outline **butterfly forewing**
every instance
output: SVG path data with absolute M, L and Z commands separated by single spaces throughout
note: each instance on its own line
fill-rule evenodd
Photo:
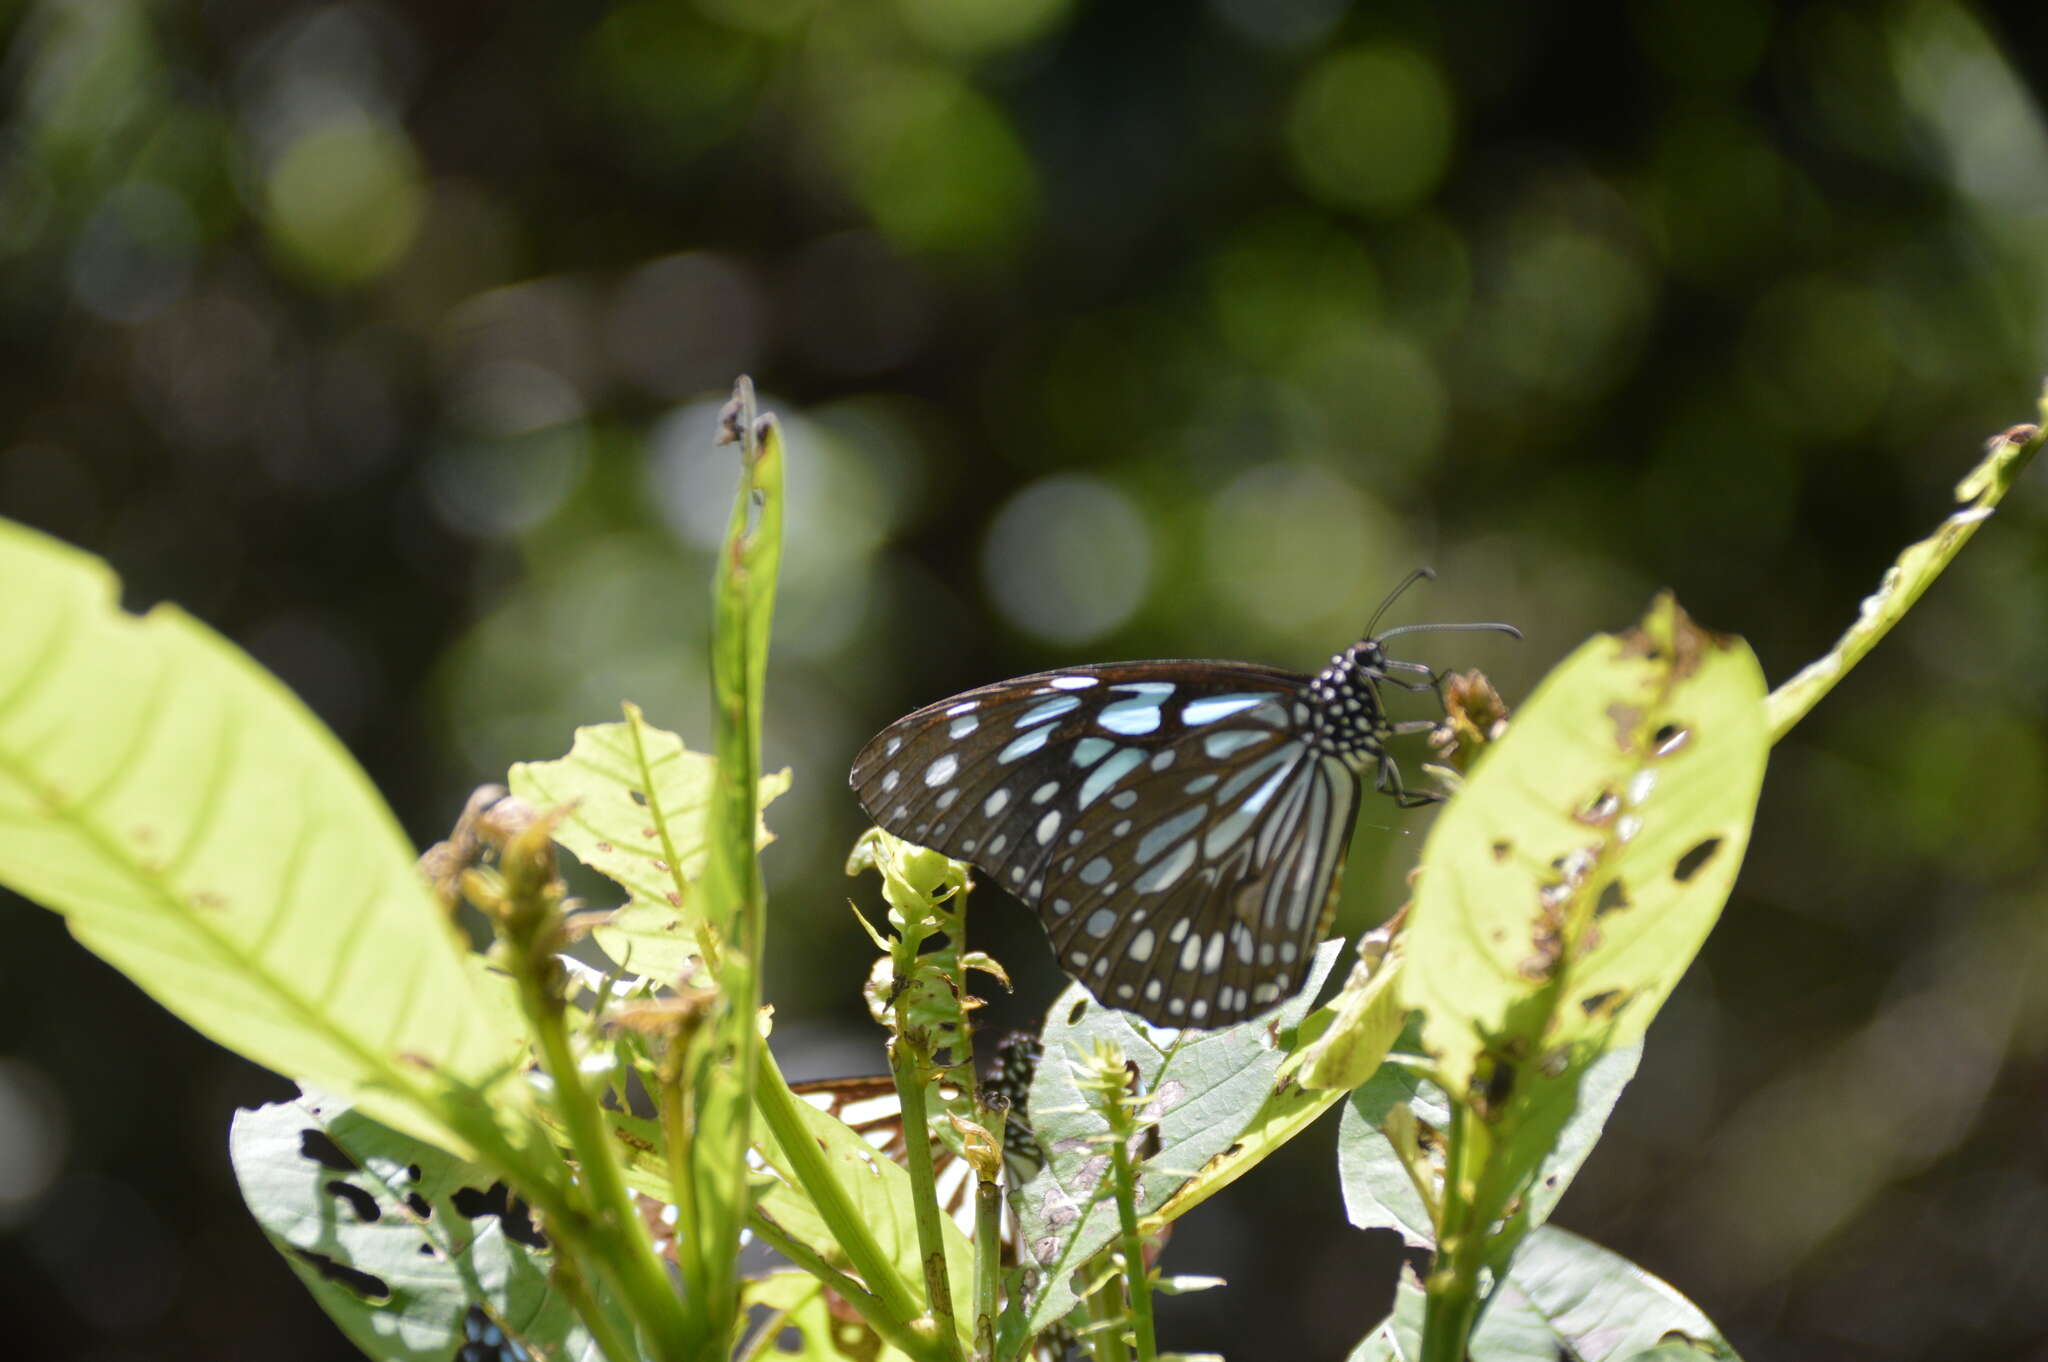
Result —
M 850 782 L 869 813 L 890 832 L 973 864 L 1040 912 L 1064 967 L 1103 1001 L 1167 1025 L 1222 1025 L 1272 1005 L 1293 991 L 1311 947 L 1325 929 L 1360 787 L 1356 768 L 1310 744 L 1303 675 L 1238 662 L 1147 662 L 1051 671 L 964 693 L 915 712 L 878 735 L 857 758 Z

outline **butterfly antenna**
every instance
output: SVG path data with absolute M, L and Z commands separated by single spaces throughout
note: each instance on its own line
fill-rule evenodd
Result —
M 1432 567 L 1423 566 L 1413 570 L 1392 589 L 1376 609 L 1362 637 L 1373 638 L 1378 621 L 1395 602 L 1402 595 L 1418 581 L 1433 580 L 1436 575 Z
M 1374 636 L 1368 631 L 1368 637 L 1375 637 L 1382 641 L 1405 634 L 1424 632 L 1482 631 L 1501 632 L 1519 640 L 1524 636 L 1517 627 L 1503 622 L 1460 622 L 1456 623 L 1426 623 L 1395 627 L 1380 635 Z

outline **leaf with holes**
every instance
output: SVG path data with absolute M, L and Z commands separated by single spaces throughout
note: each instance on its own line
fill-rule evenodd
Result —
M 1489 1084 L 1511 1082 L 1517 1065 L 1553 1076 L 1597 1051 L 1637 1040 L 1699 949 L 1731 889 L 1749 836 L 1768 751 L 1763 679 L 1753 654 L 1741 640 L 1701 630 L 1667 594 L 1656 601 L 1641 625 L 1621 635 L 1597 635 L 1552 672 L 1438 819 L 1424 850 L 1401 979 L 1402 998 L 1425 1015 L 1423 1042 L 1456 1092 L 1465 1092 L 1484 1054 Z
M 538 808 L 572 807 L 572 813 L 556 828 L 555 839 L 584 863 L 626 889 L 628 900 L 594 936 L 613 959 L 635 974 L 668 981 L 678 978 L 698 951 L 697 934 L 704 921 L 694 897 L 705 858 L 706 819 L 715 765 L 710 756 L 688 750 L 678 736 L 647 724 L 635 707 L 628 706 L 625 722 L 577 728 L 570 754 L 554 761 L 516 764 L 508 777 L 512 792 Z M 787 769 L 761 779 L 759 801 L 764 806 L 790 786 Z M 773 840 L 763 824 L 756 829 L 757 846 Z
M 446 1122 L 445 1087 L 483 1084 L 510 1068 L 520 1024 L 499 995 L 476 991 L 449 922 L 415 870 L 413 851 L 388 808 L 344 748 L 285 687 L 220 637 L 170 604 L 137 618 L 117 606 L 117 581 L 101 561 L 16 525 L 0 528 L 0 881 L 63 914 L 74 935 L 203 1034 L 267 1067 L 339 1093 L 413 1132 L 462 1149 Z
M 498 1348 L 496 1357 L 598 1361 L 602 1357 L 566 1299 L 549 1284 L 553 1255 L 523 1207 L 487 1174 L 339 1104 L 305 1093 L 297 1100 L 237 1113 L 230 1136 L 230 1156 L 244 1199 L 264 1232 L 337 1325 L 370 1356 L 389 1362 L 446 1362 L 464 1340 Z
M 1339 1127 L 1337 1151 L 1340 1183 L 1349 1222 L 1360 1229 L 1392 1229 L 1409 1247 L 1435 1249 L 1435 1226 L 1410 1169 L 1387 1134 L 1392 1107 L 1404 1106 L 1410 1124 L 1434 1194 L 1440 1191 L 1441 1159 L 1450 1112 L 1442 1092 L 1409 1069 L 1389 1065 L 1349 1095 Z M 1534 1184 L 1516 1212 L 1530 1226 L 1546 1220 L 1598 1140 L 1613 1109 L 1641 1059 L 1640 1045 L 1602 1054 L 1582 1075 L 1567 1116 L 1540 1153 Z
M 1094 1001 L 1079 985 L 1070 985 L 1052 1006 L 1042 1034 L 1044 1051 L 1031 1091 L 1030 1120 L 1048 1162 L 1040 1174 L 1015 1194 L 1028 1269 L 1022 1319 L 1006 1311 L 1003 1338 L 1040 1331 L 1074 1307 L 1073 1275 L 1118 1234 L 1118 1210 L 1110 1195 L 1109 1156 L 1101 1150 L 1107 1124 L 1088 1107 L 1074 1081 L 1070 1060 L 1102 1040 L 1116 1044 L 1136 1069 L 1137 1091 L 1151 1098 L 1140 1114 L 1156 1132 L 1157 1146 L 1135 1165 L 1139 1215 L 1151 1214 L 1243 1134 L 1273 1089 L 1287 1052 L 1281 1034 L 1298 1025 L 1335 964 L 1342 943 L 1330 940 L 1315 950 L 1305 987 L 1274 1013 L 1216 1031 L 1164 1031 Z

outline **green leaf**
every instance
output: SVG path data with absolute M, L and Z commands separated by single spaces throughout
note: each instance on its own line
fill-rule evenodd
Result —
M 1337 1148 L 1340 1182 L 1349 1222 L 1360 1229 L 1392 1229 L 1411 1247 L 1434 1249 L 1435 1229 L 1420 1192 L 1386 1132 L 1389 1110 L 1398 1103 L 1409 1109 L 1422 1149 L 1442 1150 L 1450 1107 L 1440 1090 L 1403 1067 L 1388 1065 L 1350 1096 L 1340 1122 Z M 1518 1212 L 1530 1226 L 1544 1223 L 1595 1146 L 1613 1109 L 1640 1062 L 1640 1045 L 1602 1054 L 1582 1075 L 1571 1112 L 1539 1157 L 1535 1179 Z M 1433 1165 L 1426 1171 L 1433 1184 L 1440 1182 L 1442 1168 Z
M 1303 990 L 1275 1012 L 1215 1031 L 1155 1029 L 1130 1015 L 1098 1004 L 1076 983 L 1054 1002 L 1042 1031 L 1044 1055 L 1034 1079 L 1029 1104 L 1030 1124 L 1049 1160 L 1039 1174 L 1014 1195 L 1026 1252 L 1040 1272 L 1023 1293 L 1024 1319 L 1006 1310 L 1002 1329 L 1006 1348 L 1021 1332 L 1038 1332 L 1063 1316 L 1077 1304 L 1071 1281 L 1076 1272 L 1119 1234 L 1118 1209 L 1109 1195 L 1108 1154 L 1101 1149 L 1108 1125 L 1084 1102 L 1069 1061 L 1105 1042 L 1116 1045 L 1137 1070 L 1136 1091 L 1151 1097 L 1140 1116 L 1157 1127 L 1158 1151 L 1135 1165 L 1138 1215 L 1154 1214 L 1181 1187 L 1238 1139 L 1272 1092 L 1287 1052 L 1279 1038 L 1298 1025 L 1333 967 L 1343 943 L 1332 940 L 1319 947 Z
M 1422 1355 L 1421 1337 L 1426 1301 L 1425 1294 L 1413 1268 L 1405 1263 L 1399 1272 L 1392 1312 L 1364 1338 L 1348 1357 L 1346 1362 L 1416 1362 Z
M 1379 1068 L 1406 1024 L 1408 1013 L 1397 987 L 1405 953 L 1400 937 L 1373 932 L 1361 944 L 1361 954 L 1338 996 L 1303 1025 L 1305 1035 L 1313 1028 L 1317 1034 L 1302 1050 L 1298 1079 L 1305 1088 L 1349 1090 L 1368 1080 Z
M 450 1131 L 441 1096 L 451 1086 L 481 1087 L 512 1067 L 520 1024 L 498 996 L 474 991 L 453 926 L 414 869 L 414 853 L 390 811 L 345 749 L 289 691 L 221 637 L 169 604 L 138 618 L 117 607 L 117 581 L 101 561 L 22 527 L 0 521 L 0 881 L 64 915 L 74 935 L 203 1034 L 263 1065 L 341 1095 L 404 1129 L 460 1151 L 468 1147 Z
M 1767 708 L 1770 739 L 1774 744 L 1804 717 L 1903 617 L 1991 515 L 2048 436 L 2048 391 L 2044 391 L 2041 404 L 2044 426 L 2019 426 L 1990 441 L 1985 458 L 1956 487 L 1955 496 L 1966 507 L 1948 516 L 1932 535 L 1906 548 L 1885 573 L 1877 590 L 1863 600 L 1857 619 L 1830 650 L 1768 696 Z
M 230 1136 L 230 1157 L 245 1200 L 266 1235 L 335 1323 L 369 1356 L 391 1362 L 446 1362 L 470 1331 L 494 1326 L 527 1350 L 527 1356 L 599 1361 L 603 1356 L 551 1279 L 555 1255 L 534 1245 L 533 1226 L 489 1174 L 408 1138 L 351 1109 L 308 1094 L 297 1100 L 237 1113 Z
M 1434 1249 L 1436 1236 L 1432 1215 L 1408 1170 L 1385 1132 L 1389 1111 L 1398 1106 L 1409 1109 L 1419 1130 L 1439 1133 L 1448 1126 L 1449 1108 L 1441 1092 L 1405 1067 L 1389 1065 L 1349 1095 L 1339 1125 L 1337 1149 L 1340 1185 L 1349 1222 L 1360 1229 L 1391 1229 L 1410 1247 Z M 1441 1181 L 1441 1167 L 1426 1169 L 1432 1189 Z M 1423 1148 L 1441 1151 L 1441 1138 L 1426 1143 Z
M 1619 1255 L 1557 1227 L 1545 1225 L 1525 1240 L 1497 1297 L 1505 1297 L 1504 1307 L 1523 1318 L 1538 1318 L 1549 1333 L 1549 1350 L 1534 1354 L 1549 1362 L 1562 1352 L 1581 1362 L 1627 1362 L 1672 1347 L 1684 1349 L 1673 1357 L 1735 1359 L 1738 1354 L 1701 1311 L 1672 1287 Z M 1491 1355 L 1481 1347 L 1496 1307 L 1490 1302 L 1475 1335 L 1473 1355 L 1477 1362 L 1491 1362 Z
M 577 728 L 571 751 L 562 759 L 513 765 L 507 782 L 513 793 L 539 809 L 571 808 L 555 831 L 555 840 L 585 864 L 625 888 L 628 901 L 593 935 L 615 962 L 635 974 L 674 984 L 699 952 L 699 934 L 705 923 L 696 885 L 705 861 L 706 819 L 715 763 L 710 756 L 688 750 L 678 736 L 647 724 L 636 707 L 628 705 L 624 722 Z M 759 782 L 759 804 L 764 806 L 790 787 L 787 768 Z M 757 818 L 756 846 L 766 846 L 773 837 Z
M 1513 1064 L 1557 1073 L 1582 1047 L 1617 1048 L 1638 1039 L 1703 942 L 1730 891 L 1747 842 L 1768 752 L 1761 673 L 1746 644 L 1698 629 L 1667 595 L 1627 635 L 1597 635 L 1552 672 L 1439 817 L 1425 847 L 1401 979 L 1402 998 L 1425 1014 L 1423 1041 L 1454 1090 L 1464 1094 L 1482 1054 L 1489 1054 L 1489 1075 L 1512 1078 Z

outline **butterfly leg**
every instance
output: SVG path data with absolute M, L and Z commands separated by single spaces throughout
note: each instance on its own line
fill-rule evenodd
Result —
M 1375 791 L 1391 798 L 1398 808 L 1411 809 L 1430 804 L 1445 802 L 1446 796 L 1430 791 L 1410 791 L 1406 789 L 1396 764 L 1383 754 L 1377 764 Z

